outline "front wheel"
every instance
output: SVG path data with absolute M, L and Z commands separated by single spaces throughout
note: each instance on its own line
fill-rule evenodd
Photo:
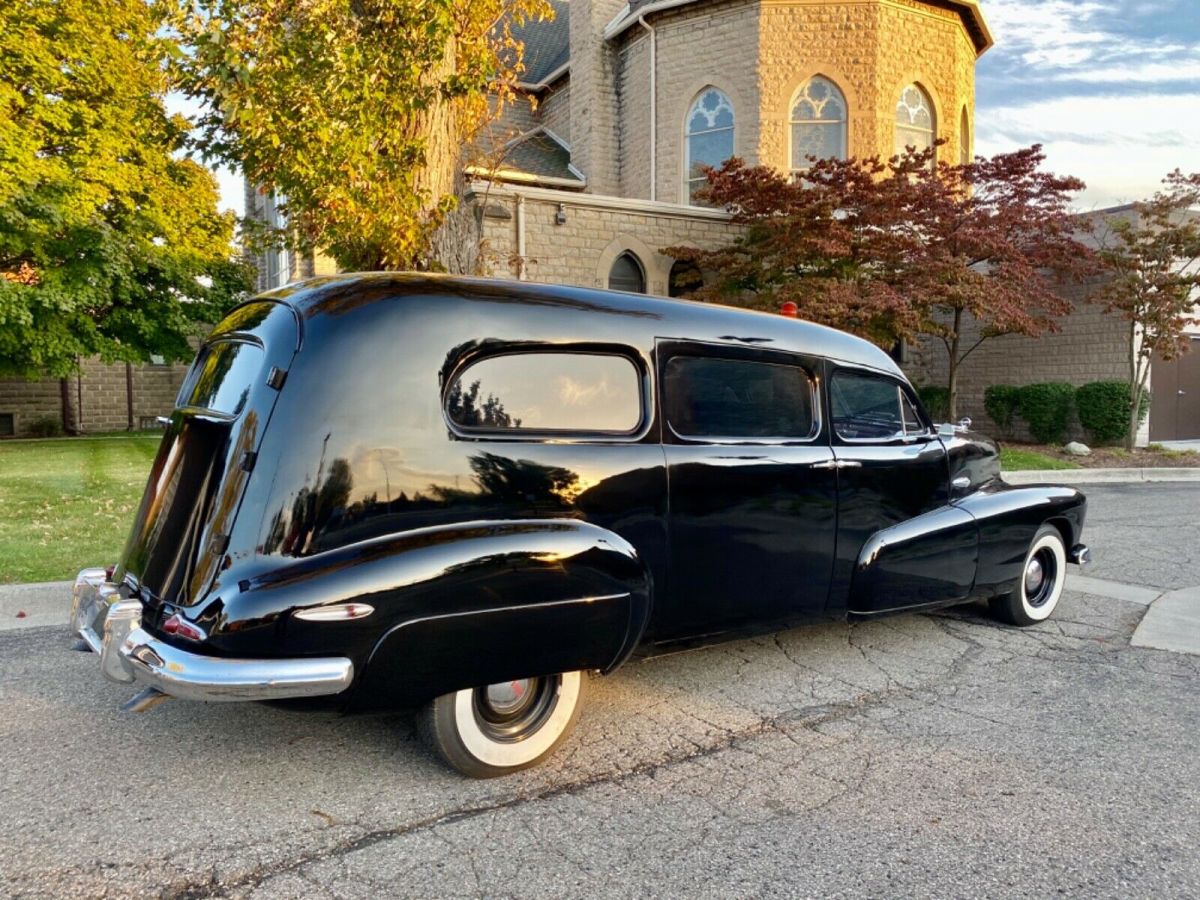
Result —
M 576 671 L 557 675 L 520 679 L 445 694 L 432 701 L 420 713 L 419 730 L 434 750 L 451 766 L 463 774 L 475 778 L 488 778 L 509 774 L 536 764 L 549 755 L 568 734 L 576 723 L 583 703 L 586 681 L 584 673 Z
M 996 617 L 1010 624 L 1023 627 L 1043 621 L 1052 614 L 1061 596 L 1065 581 L 1067 556 L 1065 543 L 1059 530 L 1051 525 L 1043 525 L 1035 535 L 1025 559 L 1018 585 L 1010 594 L 990 599 L 990 607 Z

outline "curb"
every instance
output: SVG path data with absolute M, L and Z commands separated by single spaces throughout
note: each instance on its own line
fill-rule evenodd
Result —
M 1084 484 L 1099 483 L 1200 482 L 1200 467 L 1183 467 L 1139 468 L 1125 468 L 1067 469 L 1002 471 L 1003 480 L 1014 485 L 1049 483 Z
M 0 631 L 5 631 L 50 626 L 64 626 L 68 623 L 73 581 L 0 585 Z

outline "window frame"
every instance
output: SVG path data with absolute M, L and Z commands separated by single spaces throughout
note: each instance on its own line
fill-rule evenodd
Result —
M 844 160 L 849 158 L 849 104 L 845 92 L 835 79 L 821 73 L 814 73 L 799 84 L 793 93 L 788 108 L 788 171 L 793 178 L 801 177 L 811 169 L 811 164 L 803 168 L 795 167 L 795 129 L 797 125 L 838 125 L 841 142 L 841 155 L 830 159 Z M 797 119 L 794 113 L 802 93 L 806 93 L 809 86 L 818 79 L 824 81 L 835 90 L 842 106 L 843 114 L 841 119 Z
M 932 165 L 936 166 L 938 155 L 937 139 L 938 140 L 939 115 L 935 101 L 931 92 L 919 81 L 913 80 L 901 85 L 893 110 L 891 119 L 893 128 L 893 154 L 902 155 L 908 146 L 917 146 L 906 143 L 898 146 L 899 132 L 903 126 L 911 131 L 917 131 L 916 127 L 910 124 L 906 126 L 898 121 L 897 116 L 899 109 L 903 102 L 905 93 L 911 88 L 916 89 L 924 100 L 930 116 L 931 124 L 928 132 L 930 141 L 929 146 L 933 151 Z M 907 104 L 903 104 L 907 108 Z
M 903 446 L 926 442 L 937 438 L 937 431 L 911 387 L 893 374 L 868 367 L 832 361 L 828 376 L 828 403 L 831 439 L 838 443 L 846 445 Z M 873 378 L 892 383 L 897 391 L 898 410 L 901 414 L 901 431 L 887 437 L 852 438 L 842 436 L 838 431 L 834 417 L 833 404 L 834 383 L 839 374 L 846 374 Z M 905 430 L 903 412 L 899 408 L 899 402 L 906 399 L 924 428 L 920 431 L 909 433 Z
M 588 343 L 552 344 L 544 343 L 523 343 L 506 345 L 469 354 L 459 359 L 442 380 L 439 402 L 442 417 L 450 433 L 460 440 L 529 443 L 635 443 L 643 441 L 650 429 L 654 411 L 649 368 L 645 359 L 634 348 L 624 345 Z M 532 355 L 536 354 L 606 356 L 620 358 L 632 365 L 638 384 L 639 420 L 632 430 L 626 431 L 567 429 L 507 429 L 492 427 L 473 427 L 460 425 L 451 418 L 448 407 L 448 400 L 452 386 L 474 366 L 498 357 Z
M 731 139 L 731 153 L 727 159 L 737 155 L 737 119 L 736 106 L 727 91 L 710 83 L 696 93 L 686 107 L 682 131 L 683 139 L 683 194 L 682 201 L 683 205 L 708 209 L 707 205 L 694 201 L 692 195 L 692 184 L 704 179 L 691 177 L 692 164 L 691 137 L 728 131 Z M 727 128 L 712 128 L 694 132 L 690 130 L 690 125 L 695 109 L 705 95 L 711 91 L 717 92 L 729 108 L 734 123 Z M 723 160 L 715 165 L 723 165 Z
M 174 408 L 187 415 L 207 417 L 221 421 L 231 422 L 238 419 L 250 403 L 250 394 L 257 383 L 257 378 L 247 384 L 246 391 L 242 404 L 235 412 L 229 412 L 209 407 L 199 406 L 189 402 L 201 375 L 201 362 L 207 359 L 207 355 L 226 345 L 245 345 L 257 349 L 261 356 L 261 364 L 257 373 L 257 377 L 262 377 L 267 359 L 265 346 L 262 340 L 255 336 L 242 333 L 220 334 L 215 338 L 202 344 L 195 359 L 184 377 L 176 394 Z
M 824 409 L 822 398 L 823 362 L 821 358 L 779 350 L 766 350 L 682 339 L 660 339 L 655 347 L 658 358 L 659 402 L 662 422 L 661 443 L 678 445 L 807 446 L 828 442 L 821 440 L 826 433 Z M 764 436 L 758 437 L 729 435 L 713 436 L 695 436 L 680 433 L 670 421 L 666 392 L 666 370 L 670 362 L 677 357 L 693 357 L 786 366 L 800 369 L 808 376 L 814 429 L 808 438 L 785 436 Z
M 612 290 L 630 293 L 647 294 L 649 285 L 646 267 L 638 255 L 632 249 L 626 249 L 617 254 L 610 263 L 605 285 L 607 290 Z M 641 286 L 640 290 L 633 291 L 623 288 L 612 286 L 612 275 L 614 267 L 623 259 L 629 259 L 639 274 Z

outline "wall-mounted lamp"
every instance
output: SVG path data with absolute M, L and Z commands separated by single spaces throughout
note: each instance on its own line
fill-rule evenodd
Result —
M 559 202 L 555 216 L 555 224 L 560 226 L 567 224 L 567 215 L 565 209 L 565 205 Z

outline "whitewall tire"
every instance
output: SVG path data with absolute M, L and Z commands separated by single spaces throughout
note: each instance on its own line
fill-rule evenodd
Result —
M 1059 530 L 1051 525 L 1043 525 L 1035 535 L 1025 558 L 1018 584 L 1010 594 L 992 599 L 989 603 L 994 614 L 1003 621 L 1022 627 L 1035 624 L 1049 618 L 1059 602 L 1065 583 L 1067 556 L 1065 543 Z
M 422 711 L 419 722 L 421 733 L 434 750 L 451 766 L 469 777 L 486 778 L 509 774 L 536 764 L 550 754 L 574 727 L 582 707 L 587 679 L 584 672 L 576 671 L 557 675 L 521 679 L 449 693 L 435 699 Z

